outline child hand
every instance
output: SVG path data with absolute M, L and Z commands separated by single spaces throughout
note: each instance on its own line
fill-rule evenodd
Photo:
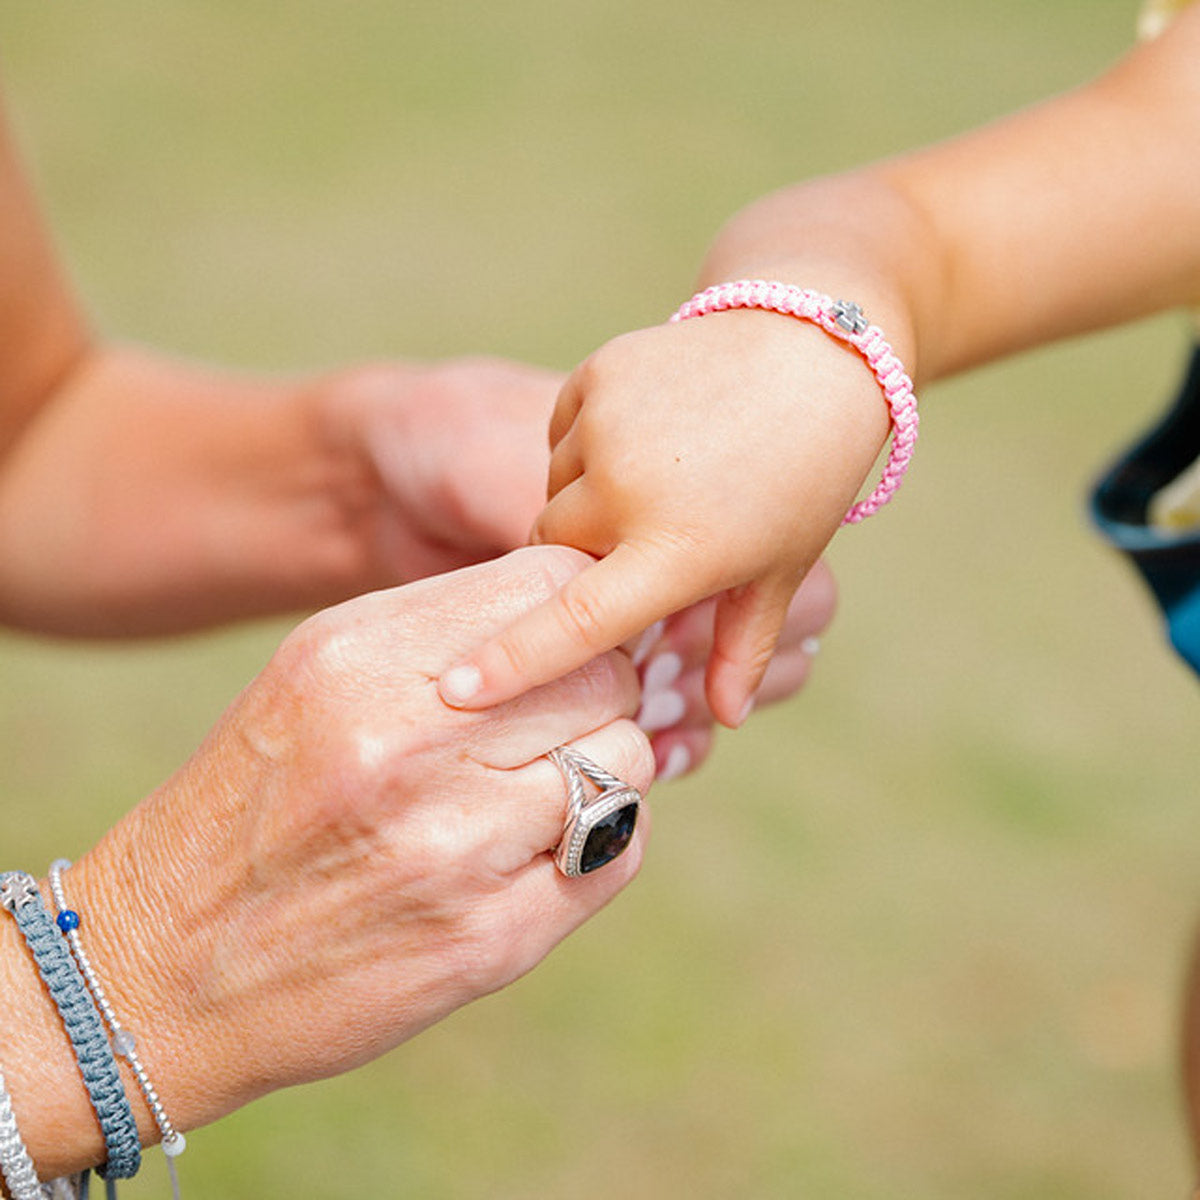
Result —
M 526 614 L 441 678 L 441 694 L 449 704 L 473 708 L 491 705 L 558 676 L 638 634 L 655 621 L 714 595 L 718 598 L 705 690 L 716 719 L 736 727 L 748 712 L 782 626 L 789 601 L 853 501 L 888 434 L 888 409 L 874 378 L 857 354 L 807 323 L 765 311 L 733 311 L 630 333 L 607 344 L 572 373 L 560 394 L 551 426 L 550 500 L 535 525 L 534 541 L 567 543 L 600 558 L 548 601 Z
M 704 675 L 712 644 L 716 599 L 708 599 L 652 627 L 631 650 L 642 691 L 641 705 L 635 720 L 649 738 L 655 756 L 657 779 L 671 781 L 702 766 L 715 744 L 714 720 L 705 694 Z M 805 578 L 792 601 L 772 659 L 755 694 L 754 712 L 794 696 L 808 681 L 822 637 L 834 615 L 837 590 L 834 578 L 823 560 L 818 560 Z

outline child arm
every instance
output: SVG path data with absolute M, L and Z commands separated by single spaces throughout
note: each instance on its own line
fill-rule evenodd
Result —
M 525 616 L 442 677 L 442 694 L 450 703 L 482 707 L 556 676 L 627 638 L 657 618 L 717 594 L 716 642 L 708 666 L 708 699 L 718 719 L 736 725 L 748 708 L 794 588 L 832 535 L 863 483 L 888 432 L 887 412 L 874 377 L 858 356 L 812 325 L 767 312 L 733 311 L 627 334 L 602 347 L 576 370 L 562 390 L 551 429 L 550 500 L 535 529 L 537 540 L 571 543 L 600 559 L 552 600 Z M 1200 291 L 1200 75 L 1200 10 L 1191 10 L 1160 39 L 1137 50 L 1091 85 L 945 143 L 765 197 L 734 218 L 715 241 L 700 278 L 703 285 L 745 277 L 775 279 L 857 302 L 884 332 L 918 385 L 1037 344 L 1118 323 L 1193 299 Z

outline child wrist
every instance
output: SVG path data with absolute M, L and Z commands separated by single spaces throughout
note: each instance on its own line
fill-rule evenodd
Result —
M 773 281 L 743 279 L 711 286 L 691 297 L 669 320 L 673 322 L 735 309 L 757 309 L 779 313 L 814 325 L 856 351 L 873 373 L 887 403 L 891 425 L 891 444 L 878 484 L 867 497 L 851 506 L 841 524 L 857 524 L 877 511 L 890 500 L 899 487 L 910 463 L 917 438 L 919 421 L 912 381 L 881 330 L 869 322 L 858 304 L 797 286 Z

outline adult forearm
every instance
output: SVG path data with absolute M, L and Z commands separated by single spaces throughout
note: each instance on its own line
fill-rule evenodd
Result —
M 0 275 L 0 455 L 5 452 L 53 389 L 74 369 L 88 351 L 90 339 L 85 318 L 54 249 L 29 183 L 22 173 L 11 134 L 0 111 L 0 262 L 4 262 Z
M 130 347 L 93 352 L 30 423 L 0 469 L 0 621 L 55 633 L 102 635 L 172 632 L 238 617 L 321 604 L 363 585 L 369 486 L 361 459 L 324 439 L 305 382 L 240 376 L 163 359 Z

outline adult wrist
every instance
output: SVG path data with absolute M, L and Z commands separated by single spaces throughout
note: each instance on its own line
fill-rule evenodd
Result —
M 57 1010 L 47 992 L 23 938 L 14 921 L 0 912 L 0 960 L 0 992 L 7 1000 L 0 1017 L 0 1043 L 4 1048 L 3 1066 L 7 1088 L 18 1116 L 22 1137 L 41 1179 L 54 1178 L 105 1162 L 106 1145 Z M 43 899 L 49 903 L 48 889 L 42 888 Z
M 93 976 L 80 979 L 80 992 L 120 1016 L 121 1034 L 112 1039 L 114 1081 L 117 1068 L 137 1129 L 127 1140 L 132 1151 L 160 1142 L 160 1125 L 135 1080 L 134 1057 L 143 1071 L 151 1063 L 159 1096 L 179 1114 L 177 1135 L 184 1120 L 196 1124 L 228 1110 L 218 1098 L 216 1112 L 204 1112 L 197 1103 L 214 1103 L 212 1080 L 226 1080 L 219 1044 L 200 1037 L 188 1023 L 188 1005 L 179 986 L 180 958 L 170 956 L 175 943 L 162 894 L 140 869 L 143 861 L 117 830 L 69 872 L 73 911 L 62 929 L 71 928 L 76 911 L 83 911 Z M 11 1002 L 0 1015 L 0 1034 L 8 1093 L 18 1111 L 20 1134 L 40 1179 L 56 1179 L 89 1167 L 116 1169 L 112 1127 L 102 1132 L 92 1084 L 81 1081 L 66 1028 L 68 1012 L 57 992 L 52 996 L 30 953 L 34 945 L 17 921 L 0 920 L 0 992 Z M 48 881 L 38 886 L 51 929 L 54 898 Z M 138 1051 L 127 1056 L 120 1041 L 137 1029 Z M 197 1089 L 192 1082 L 199 1070 L 211 1081 L 207 1089 Z M 62 937 L 62 957 L 70 962 L 74 951 Z M 182 1150 L 187 1140 L 175 1135 L 171 1154 Z M 96 986 L 102 973 L 105 998 L 102 1002 Z M 193 1053 L 197 1045 L 205 1046 L 203 1056 Z M 107 1032 L 101 1032 L 102 1044 L 108 1049 Z M 99 1012 L 94 1023 L 103 1031 Z
M 22 628 L 75 636 L 154 635 L 186 631 L 235 619 L 315 608 L 369 587 L 370 535 L 376 497 L 361 459 L 323 438 L 314 401 L 315 380 L 248 375 L 166 358 L 138 347 L 119 345 L 94 353 L 38 414 L 0 480 L 0 551 L 8 568 L 0 582 L 0 620 Z
M 195 887 L 189 895 L 164 867 L 172 857 L 192 861 L 187 841 L 204 833 L 175 828 L 171 819 L 173 781 L 147 799 L 105 836 L 98 846 L 72 865 L 68 876 L 71 907 L 83 915 L 88 956 L 123 1027 L 136 1035 L 138 1048 L 172 1122 L 182 1133 L 222 1116 L 234 1106 L 223 1099 L 230 1089 L 230 1070 L 237 1057 L 229 1051 L 228 1039 L 204 1025 L 197 1017 L 196 997 L 205 967 L 203 950 L 206 918 L 219 906 L 219 898 Z M 130 1071 L 122 1069 L 144 1147 L 159 1143 L 160 1129 Z

